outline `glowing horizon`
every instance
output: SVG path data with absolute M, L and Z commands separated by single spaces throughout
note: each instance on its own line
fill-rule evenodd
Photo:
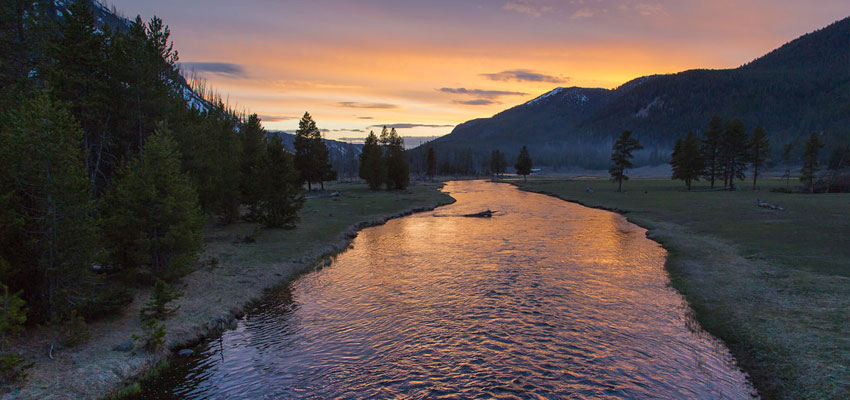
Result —
M 169 26 L 184 70 L 192 70 L 233 103 L 261 116 L 267 129 L 294 130 L 302 113 L 308 110 L 329 138 L 360 137 L 382 125 L 401 124 L 400 133 L 409 136 L 437 136 L 449 133 L 454 126 L 471 119 L 485 117 L 530 100 L 557 87 L 572 86 L 614 88 L 636 77 L 701 68 L 733 68 L 752 60 L 805 33 L 819 29 L 850 14 L 850 4 L 835 0 L 823 0 L 815 7 L 790 0 L 758 0 L 740 4 L 733 1 L 695 2 L 608 0 L 483 0 L 422 2 L 378 0 L 351 2 L 335 0 L 308 2 L 257 0 L 236 3 L 222 0 L 149 1 L 115 0 L 114 5 L 123 13 L 148 19 L 156 14 Z

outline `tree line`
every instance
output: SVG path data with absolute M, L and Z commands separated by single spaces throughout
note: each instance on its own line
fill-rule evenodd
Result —
M 365 141 L 360 157 L 359 175 L 368 185 L 371 190 L 378 190 L 384 186 L 389 190 L 402 190 L 408 187 L 410 179 L 410 168 L 404 146 L 403 138 L 398 135 L 395 128 L 388 129 L 384 126 L 379 137 L 371 130 Z
M 256 114 L 248 116 L 232 109 L 201 83 L 194 83 L 191 91 L 180 72 L 168 27 L 156 16 L 146 23 L 137 17 L 125 30 L 96 25 L 93 13 L 84 2 L 75 2 L 57 20 L 52 2 L 27 2 L 14 0 L 0 4 L 0 199 L 0 291 L 6 303 L 23 305 L 0 310 L 3 320 L 35 323 L 78 324 L 120 311 L 132 298 L 127 289 L 136 285 L 147 285 L 157 280 L 170 281 L 188 272 L 202 248 L 202 229 L 208 221 L 227 224 L 242 218 L 272 227 L 294 227 L 304 200 L 302 183 L 320 183 L 334 176 L 327 164 L 327 150 L 316 144 L 314 124 L 303 127 L 308 146 L 296 146 L 296 155 L 285 150 L 279 137 L 267 134 Z M 0 338 L 13 328 L 0 324 Z

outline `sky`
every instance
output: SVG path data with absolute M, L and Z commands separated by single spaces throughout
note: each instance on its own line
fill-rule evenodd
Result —
M 361 138 L 384 125 L 395 126 L 404 136 L 437 136 L 449 133 L 455 125 L 476 118 L 483 118 L 532 99 L 555 88 L 573 86 L 613 88 L 640 76 L 702 68 L 733 68 L 750 61 L 795 38 L 850 15 L 848 0 L 719 0 L 715 1 L 667 0 L 419 0 L 111 0 L 125 16 L 160 17 L 170 28 L 183 70 L 201 78 L 237 107 L 259 115 L 267 129 L 294 130 L 305 111 L 309 111 L 328 139 Z

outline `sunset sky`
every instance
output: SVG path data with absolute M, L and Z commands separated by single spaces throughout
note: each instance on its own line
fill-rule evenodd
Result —
M 395 124 L 402 135 L 421 136 L 448 134 L 454 125 L 474 118 L 487 117 L 560 86 L 615 87 L 642 75 L 677 72 L 691 68 L 735 68 L 797 37 L 850 14 L 848 0 L 654 1 L 606 0 L 436 0 L 424 1 L 378 0 L 347 1 L 335 0 L 112 0 L 113 4 L 127 16 L 160 17 L 170 26 L 184 70 L 194 70 L 234 104 L 260 115 L 268 129 L 294 130 L 303 111 L 310 111 L 328 138 L 363 137 L 374 126 Z

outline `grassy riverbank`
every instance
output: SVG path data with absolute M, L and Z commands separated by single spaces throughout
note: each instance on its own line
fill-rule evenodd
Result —
M 618 193 L 615 186 L 603 178 L 593 179 L 544 179 L 512 182 L 522 189 L 551 195 L 590 206 L 611 209 L 626 215 L 629 220 L 649 229 L 649 236 L 663 245 L 669 252 L 667 264 L 673 286 L 686 296 L 703 328 L 724 340 L 765 398 L 850 398 L 850 338 L 846 335 L 850 324 L 850 194 L 825 194 L 815 195 L 772 193 L 767 189 L 784 185 L 784 180 L 764 181 L 761 191 L 724 192 L 684 191 L 681 183 L 663 179 L 636 179 L 624 183 L 624 192 Z M 783 207 L 786 211 L 774 211 L 755 206 L 757 199 Z
M 406 192 L 372 192 L 362 184 L 343 184 L 328 186 L 328 191 L 338 191 L 340 196 L 308 199 L 301 213 L 301 221 L 296 230 L 260 230 L 254 243 L 245 243 L 244 238 L 251 235 L 258 228 L 255 224 L 241 223 L 223 227 L 211 227 L 205 233 L 205 250 L 200 260 L 216 259 L 217 263 L 207 263 L 178 282 L 185 295 L 178 302 L 180 309 L 177 315 L 167 321 L 167 343 L 170 348 L 177 348 L 230 325 L 246 304 L 260 297 L 264 290 L 281 284 L 312 268 L 317 261 L 346 247 L 359 228 L 380 223 L 392 217 L 453 202 L 452 198 L 438 190 L 441 184 L 413 184 Z M 115 346 L 130 339 L 132 334 L 142 333 L 137 310 L 150 294 L 138 291 L 132 304 L 120 317 L 90 325 L 91 339 L 78 347 L 53 351 L 51 360 L 49 355 L 50 337 L 46 332 L 31 330 L 15 347 L 36 363 L 23 387 L 5 395 L 4 399 L 41 399 L 100 398 L 168 357 L 169 351 L 151 355 L 137 349 L 138 354 L 113 350 Z

